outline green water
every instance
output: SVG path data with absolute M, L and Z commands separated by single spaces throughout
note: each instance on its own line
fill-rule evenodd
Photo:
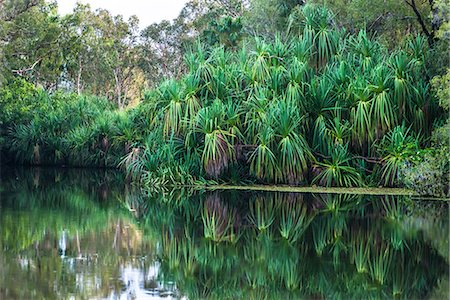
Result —
M 449 299 L 449 208 L 447 202 L 429 201 L 413 201 L 407 197 L 286 193 L 266 192 L 225 192 L 203 193 L 184 190 L 142 192 L 125 184 L 119 173 L 108 171 L 36 169 L 11 169 L 3 166 L 0 187 L 0 299 L 155 299 L 159 298 L 264 299 L 306 299 L 391 298 L 418 299 Z

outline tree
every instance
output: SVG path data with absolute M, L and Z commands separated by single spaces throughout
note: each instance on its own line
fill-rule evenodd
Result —
M 73 85 L 78 93 L 88 92 L 109 97 L 114 99 L 118 107 L 122 108 L 127 103 L 130 89 L 138 72 L 138 62 L 139 50 L 137 46 L 138 40 L 138 21 L 136 17 L 131 17 L 127 22 L 120 16 L 113 16 L 106 10 L 91 11 L 89 5 L 78 4 L 73 13 L 65 17 L 63 21 L 65 33 L 65 70 L 68 81 Z
M 296 8 L 304 4 L 305 1 L 301 0 L 250 0 L 248 9 L 244 14 L 244 24 L 245 30 L 249 35 L 253 35 L 273 38 L 277 32 L 286 32 L 290 15 L 294 10 Z
M 187 71 L 184 63 L 184 57 L 186 50 L 192 47 L 197 39 L 201 38 L 208 43 L 212 45 L 218 42 L 234 46 L 242 37 L 242 27 L 240 19 L 248 7 L 248 1 L 244 0 L 192 0 L 187 3 L 182 10 L 177 18 L 171 21 L 166 20 L 161 22 L 150 25 L 141 32 L 141 49 L 140 66 L 144 72 L 149 87 L 154 87 L 163 80 L 169 78 L 178 78 Z
M 50 92 L 62 88 L 66 90 L 74 90 L 78 93 L 90 93 L 106 96 L 117 103 L 117 107 L 123 107 L 129 102 L 132 90 L 135 98 L 140 98 L 140 92 L 144 86 L 141 73 L 138 67 L 139 48 L 137 46 L 139 36 L 138 31 L 138 21 L 136 17 L 131 17 L 127 22 L 120 16 L 113 16 L 106 10 L 92 11 L 89 5 L 78 4 L 72 13 L 63 17 L 58 15 L 56 4 L 37 0 L 33 1 L 29 0 L 16 1 L 9 0 L 2 3 L 0 39 L 2 66 L 3 81 L 13 77 L 21 77 Z
M 49 90 L 55 90 L 58 86 L 58 80 L 60 76 L 63 59 L 60 49 L 61 48 L 60 39 L 61 35 L 60 20 L 56 10 L 56 5 L 52 4 L 48 4 L 44 1 L 15 1 L 9 0 L 2 4 L 2 12 L 0 23 L 0 47 L 2 55 L 3 76 L 7 79 L 13 76 L 19 76 L 28 80 Z
M 204 31 L 202 35 L 204 42 L 210 45 L 223 45 L 227 48 L 236 48 L 244 36 L 243 25 L 240 17 L 234 18 L 228 16 L 222 18 L 218 20 L 214 20 L 209 23 L 208 28 Z
M 189 39 L 187 32 L 186 26 L 179 17 L 172 22 L 168 21 L 164 21 L 150 25 L 141 32 L 141 49 L 140 66 L 144 72 L 147 81 L 149 86 L 153 87 L 165 78 L 178 77 L 185 72 L 183 65 L 184 46 Z

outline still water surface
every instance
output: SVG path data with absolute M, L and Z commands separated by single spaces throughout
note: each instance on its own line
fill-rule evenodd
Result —
M 109 171 L 3 168 L 0 183 L 0 299 L 157 299 L 161 298 L 262 299 L 345 299 L 352 298 L 449 299 L 449 209 L 447 202 L 413 201 L 407 197 L 311 194 L 264 192 L 223 192 L 203 193 L 184 190 L 158 191 L 144 193 L 127 185 L 119 173 Z

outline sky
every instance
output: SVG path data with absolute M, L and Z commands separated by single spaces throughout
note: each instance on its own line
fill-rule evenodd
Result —
M 59 11 L 63 15 L 71 12 L 78 2 L 85 4 L 89 3 L 93 10 L 100 8 L 106 9 L 114 15 L 122 14 L 126 19 L 135 14 L 140 20 L 140 27 L 144 28 L 150 24 L 164 20 L 172 20 L 178 16 L 187 0 L 57 0 Z

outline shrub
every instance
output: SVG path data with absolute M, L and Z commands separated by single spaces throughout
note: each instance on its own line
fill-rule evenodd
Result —
M 450 136 L 450 123 L 447 123 L 446 125 L 436 130 L 433 135 L 434 147 L 424 150 L 420 155 L 416 157 L 414 162 L 409 162 L 403 165 L 400 172 L 402 180 L 407 187 L 412 189 L 421 195 L 440 197 L 450 197 L 449 178 L 450 180 L 450 150 L 448 143 Z

